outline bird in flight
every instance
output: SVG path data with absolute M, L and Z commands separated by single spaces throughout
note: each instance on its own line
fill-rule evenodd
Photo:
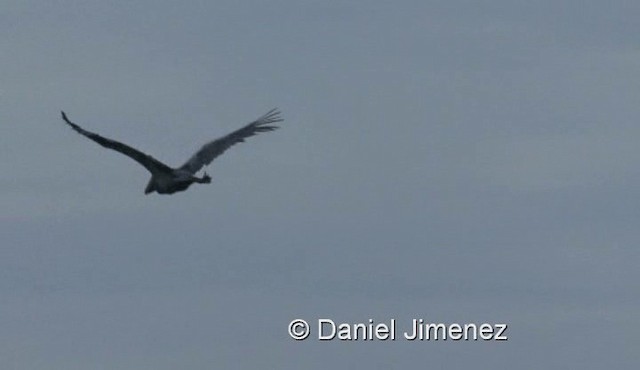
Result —
M 202 167 L 206 166 L 232 146 L 238 143 L 244 142 L 246 138 L 253 136 L 261 132 L 273 131 L 279 127 L 271 124 L 283 121 L 279 109 L 272 109 L 258 119 L 227 135 L 214 140 L 204 145 L 181 166 L 177 168 L 172 168 L 149 155 L 118 141 L 106 138 L 95 133 L 86 130 L 69 120 L 64 111 L 61 112 L 63 120 L 77 132 L 106 148 L 117 151 L 133 159 L 143 166 L 151 173 L 151 177 L 144 191 L 145 195 L 154 192 L 161 194 L 171 194 L 188 189 L 193 183 L 206 184 L 211 183 L 211 178 L 205 171 L 203 177 L 196 177 L 197 173 Z

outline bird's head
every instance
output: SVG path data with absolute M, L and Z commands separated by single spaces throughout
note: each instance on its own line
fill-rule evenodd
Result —
M 205 172 L 204 171 L 203 177 L 202 179 L 203 183 L 211 183 L 211 177 Z

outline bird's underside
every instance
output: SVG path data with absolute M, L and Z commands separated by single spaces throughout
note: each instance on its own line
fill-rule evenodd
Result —
M 241 128 L 227 135 L 212 141 L 204 145 L 181 166 L 177 168 L 172 168 L 149 155 L 118 141 L 109 139 L 84 129 L 69 120 L 65 112 L 61 112 L 64 121 L 77 132 L 106 148 L 117 151 L 133 159 L 143 166 L 151 173 L 151 177 L 145 189 L 145 195 L 154 192 L 161 194 L 171 194 L 188 189 L 194 183 L 206 184 L 211 182 L 211 177 L 205 173 L 202 177 L 195 176 L 202 167 L 206 166 L 232 146 L 244 140 L 261 132 L 273 131 L 279 127 L 271 124 L 283 121 L 278 109 L 272 109 L 263 116 Z

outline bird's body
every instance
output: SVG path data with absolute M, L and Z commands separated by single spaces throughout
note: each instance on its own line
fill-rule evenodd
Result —
M 155 191 L 160 194 L 171 194 L 188 189 L 193 183 L 211 183 L 211 178 L 206 174 L 200 179 L 187 171 L 179 169 L 173 169 L 172 173 L 167 173 L 161 172 L 152 176 L 145 190 L 145 195 Z
M 114 150 L 126 155 L 135 160 L 142 165 L 151 173 L 151 177 L 145 189 L 145 195 L 154 192 L 161 194 L 171 194 L 186 190 L 194 183 L 206 184 L 211 182 L 211 177 L 205 173 L 202 177 L 196 177 L 197 172 L 203 167 L 209 164 L 217 157 L 232 146 L 243 141 L 247 138 L 261 132 L 271 131 L 279 128 L 270 124 L 282 121 L 279 110 L 273 109 L 255 121 L 225 136 L 207 143 L 179 168 L 172 168 L 152 157 L 118 141 L 106 138 L 82 128 L 68 119 L 65 113 L 61 111 L 63 120 L 76 131 L 106 148 Z

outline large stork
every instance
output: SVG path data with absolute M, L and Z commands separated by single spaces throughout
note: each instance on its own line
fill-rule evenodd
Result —
M 212 141 L 204 145 L 181 166 L 177 168 L 172 168 L 149 155 L 118 141 L 106 138 L 95 133 L 86 130 L 69 120 L 66 114 L 62 111 L 62 119 L 77 132 L 106 148 L 117 151 L 133 159 L 142 165 L 151 173 L 151 177 L 145 189 L 145 195 L 154 192 L 161 194 L 171 194 L 185 190 L 194 183 L 206 184 L 211 182 L 211 177 L 205 172 L 202 177 L 196 177 L 197 173 L 202 167 L 206 166 L 232 146 L 258 133 L 272 131 L 279 127 L 271 124 L 283 121 L 278 109 L 272 109 L 258 119 L 227 135 Z

